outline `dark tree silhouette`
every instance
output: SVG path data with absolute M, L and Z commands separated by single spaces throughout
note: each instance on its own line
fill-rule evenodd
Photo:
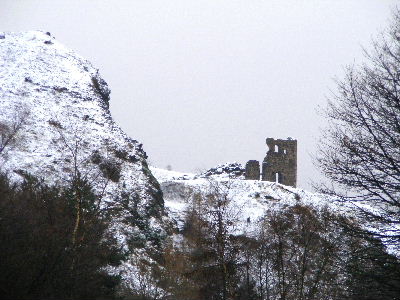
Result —
M 321 191 L 337 196 L 342 200 L 353 205 L 362 216 L 371 223 L 374 228 L 374 236 L 386 239 L 386 242 L 398 246 L 400 241 L 400 12 L 395 10 L 393 23 L 387 32 L 383 33 L 380 40 L 374 42 L 372 51 L 366 53 L 367 62 L 360 66 L 354 66 L 348 67 L 347 74 L 344 79 L 337 82 L 337 92 L 329 100 L 328 106 L 325 112 L 329 125 L 322 136 L 320 150 L 316 161 L 325 176 L 332 181 L 332 186 L 322 186 Z
M 324 185 L 320 187 L 321 191 L 332 195 L 353 208 L 358 220 L 363 226 L 348 226 L 347 222 L 341 223 L 350 235 L 356 235 L 364 240 L 355 247 L 347 266 L 350 299 L 400 299 L 399 259 L 388 254 L 388 246 L 398 254 L 400 249 L 400 43 L 400 10 L 393 12 L 393 21 L 388 30 L 384 32 L 378 40 L 374 41 L 372 51 L 365 51 L 366 60 L 365 64 L 348 67 L 346 76 L 337 82 L 337 92 L 330 98 L 325 114 L 330 124 L 322 136 L 317 162 L 324 175 L 331 181 L 332 186 Z
M 110 265 L 117 265 L 122 257 L 114 239 L 107 231 L 109 218 L 106 214 L 98 215 L 95 205 L 95 196 L 92 192 L 90 186 L 82 182 L 80 187 L 85 224 L 80 227 L 78 234 L 74 235 L 76 216 L 75 201 L 71 193 L 76 187 L 59 188 L 47 186 L 34 178 L 25 174 L 25 182 L 20 185 L 10 183 L 5 175 L 0 174 L 0 299 L 112 299 L 119 280 L 118 276 L 110 276 L 104 268 Z

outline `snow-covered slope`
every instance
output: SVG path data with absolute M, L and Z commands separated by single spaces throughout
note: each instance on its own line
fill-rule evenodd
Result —
M 119 218 L 115 219 L 112 229 L 121 244 L 128 251 L 129 240 L 140 237 L 149 249 L 159 242 L 159 238 L 165 234 L 164 226 L 167 219 L 163 211 L 163 198 L 158 184 L 147 167 L 146 154 L 139 142 L 128 137 L 113 121 L 108 108 L 110 91 L 106 83 L 100 76 L 99 72 L 91 63 L 59 43 L 48 33 L 33 31 L 20 33 L 0 33 L 0 124 L 5 128 L 11 129 L 17 124 L 21 124 L 15 143 L 6 146 L 0 156 L 0 169 L 8 173 L 17 182 L 27 173 L 42 178 L 49 183 L 65 184 L 70 181 L 75 171 L 79 172 L 92 183 L 96 192 L 103 195 L 103 203 L 111 203 L 117 199 L 123 199 L 125 209 Z M 141 222 L 141 231 L 135 222 Z M 145 251 L 136 249 L 130 251 Z
M 194 195 L 199 194 L 206 198 L 210 193 L 214 193 L 216 189 L 230 200 L 229 209 L 235 216 L 237 220 L 232 233 L 237 235 L 244 234 L 249 236 L 256 234 L 268 212 L 277 211 L 281 212 L 296 205 L 306 206 L 319 211 L 327 210 L 337 216 L 344 216 L 357 223 L 363 228 L 372 232 L 376 231 L 375 227 L 365 221 L 353 204 L 340 201 L 336 198 L 325 195 L 266 181 L 244 180 L 242 176 L 238 176 L 238 170 L 243 168 L 237 163 L 228 163 L 211 169 L 198 175 L 165 170 L 152 167 L 150 169 L 159 182 L 164 196 L 165 207 L 170 217 L 172 217 L 177 225 L 178 229 L 183 229 L 185 217 Z M 381 238 L 390 253 L 400 257 L 400 251 L 398 246 L 392 244 L 389 239 Z M 363 209 L 374 209 L 369 206 L 364 205 Z M 390 228 L 381 227 L 389 233 Z
M 330 198 L 321 194 L 309 192 L 298 188 L 294 188 L 271 182 L 264 181 L 246 180 L 234 176 L 230 178 L 229 174 L 225 173 L 199 177 L 198 175 L 168 171 L 152 167 L 150 167 L 153 174 L 159 182 L 163 192 L 165 204 L 169 214 L 177 223 L 178 227 L 182 228 L 186 211 L 191 197 L 196 193 L 204 195 L 214 192 L 215 186 L 228 196 L 232 210 L 237 211 L 238 223 L 235 227 L 235 234 L 249 234 L 257 229 L 261 220 L 269 210 L 281 210 L 297 204 L 300 204 L 320 209 L 326 208 L 339 214 L 349 214 L 349 209 L 337 203 Z

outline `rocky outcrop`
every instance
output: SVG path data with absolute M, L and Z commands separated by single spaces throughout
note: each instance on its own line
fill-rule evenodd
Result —
M 219 165 L 208 170 L 198 175 L 195 176 L 198 178 L 203 178 L 215 175 L 223 175 L 227 177 L 232 178 L 242 179 L 244 175 L 245 171 L 245 170 L 242 165 L 236 162 L 232 163 L 227 163 Z
M 17 137 L 0 152 L 0 169 L 16 181 L 21 180 L 25 174 L 30 174 L 42 179 L 49 184 L 65 184 L 69 182 L 76 171 L 93 184 L 94 189 L 102 198 L 103 206 L 118 201 L 123 210 L 113 222 L 111 230 L 125 251 L 131 255 L 140 255 L 149 260 L 153 259 L 168 226 L 168 219 L 165 214 L 162 193 L 158 183 L 148 168 L 146 161 L 147 157 L 141 143 L 127 136 L 113 120 L 109 112 L 110 90 L 98 71 L 91 63 L 59 43 L 48 33 L 34 31 L 21 33 L 0 33 L 0 124 L 10 132 L 18 124 Z M 130 281 L 132 266 L 127 262 L 120 267 L 125 281 Z M 132 246 L 131 240 L 142 240 L 141 247 Z

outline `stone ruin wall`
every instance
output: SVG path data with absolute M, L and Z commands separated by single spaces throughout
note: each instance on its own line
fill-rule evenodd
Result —
M 251 160 L 246 163 L 245 172 L 245 179 L 252 180 L 260 180 L 260 165 L 258 161 L 256 160 Z
M 269 149 L 262 163 L 261 180 L 266 181 L 277 182 L 286 185 L 296 187 L 297 179 L 297 141 L 289 138 L 285 140 L 279 139 L 267 138 L 266 143 Z M 256 160 L 249 160 L 246 165 L 245 179 L 250 180 L 260 180 L 260 163 Z

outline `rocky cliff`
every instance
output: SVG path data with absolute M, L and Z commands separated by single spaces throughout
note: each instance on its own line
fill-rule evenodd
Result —
M 28 173 L 50 184 L 67 184 L 78 173 L 91 183 L 96 193 L 101 196 L 103 206 L 113 205 L 116 200 L 124 209 L 113 221 L 111 230 L 126 253 L 138 254 L 151 261 L 156 255 L 160 242 L 165 234 L 168 220 L 164 212 L 162 193 L 158 183 L 149 171 L 146 161 L 147 156 L 139 142 L 128 137 L 113 120 L 109 112 L 110 90 L 96 68 L 89 62 L 57 41 L 48 33 L 34 31 L 21 33 L 0 33 L 0 125 L 3 135 L 0 146 L 0 170 L 7 173 L 15 181 L 21 181 Z M 132 280 L 134 269 L 128 260 L 116 271 L 122 271 L 125 281 Z M 15 137 L 8 143 L 5 135 L 16 133 Z

